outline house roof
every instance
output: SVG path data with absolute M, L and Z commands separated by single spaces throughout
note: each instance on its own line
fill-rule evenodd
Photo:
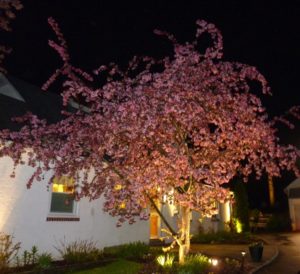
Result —
M 298 178 L 296 179 L 287 186 L 284 190 L 284 191 L 288 196 L 290 198 L 300 198 L 300 178 Z
M 288 185 L 285 189 L 288 190 L 292 188 L 300 188 L 300 178 L 298 178 L 296 179 Z
M 8 128 L 12 130 L 17 130 L 22 126 L 19 124 L 11 121 L 11 118 L 23 115 L 29 111 L 36 115 L 40 118 L 45 119 L 50 123 L 54 123 L 62 119 L 61 111 L 63 107 L 62 104 L 62 100 L 60 96 L 56 94 L 42 91 L 40 88 L 13 77 L 0 74 L 0 129 Z

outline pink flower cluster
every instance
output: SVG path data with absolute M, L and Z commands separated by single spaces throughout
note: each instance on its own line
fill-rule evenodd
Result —
M 273 120 L 269 119 L 259 97 L 251 93 L 249 83 L 254 80 L 261 84 L 263 94 L 270 93 L 266 80 L 255 68 L 244 64 L 222 60 L 222 35 L 216 27 L 203 21 L 197 21 L 197 39 L 205 32 L 211 35 L 213 43 L 202 55 L 196 49 L 197 41 L 180 45 L 173 36 L 162 32 L 156 33 L 168 37 L 174 45 L 174 57 L 157 60 L 147 57 L 139 58 L 135 57 L 130 63 L 127 71 L 122 71 L 115 65 L 101 66 L 94 73 L 107 75 L 107 82 L 102 86 L 94 87 L 93 76 L 71 66 L 64 38 L 54 20 L 50 18 L 49 22 L 58 37 L 58 43 L 50 41 L 50 45 L 61 55 L 64 64 L 49 80 L 46 87 L 60 74 L 68 76 L 61 95 L 66 105 L 71 99 L 82 104 L 87 108 L 66 114 L 62 121 L 50 125 L 32 115 L 28 115 L 21 120 L 27 124 L 18 132 L 3 130 L 0 134 L 2 146 L 0 156 L 8 155 L 14 159 L 16 165 L 21 163 L 22 153 L 27 153 L 29 165 L 38 167 L 29 184 L 40 177 L 43 171 L 54 169 L 55 175 L 67 174 L 77 179 L 77 198 L 87 197 L 94 199 L 105 196 L 104 210 L 115 216 L 119 216 L 119 224 L 126 221 L 133 223 L 137 217 L 145 220 L 148 216 L 146 209 L 150 198 L 159 199 L 172 191 L 172 199 L 175 204 L 201 211 L 205 215 L 215 214 L 214 201 L 225 201 L 228 197 L 227 189 L 221 187 L 237 175 L 246 178 L 253 173 L 259 178 L 265 171 L 272 176 L 280 176 L 280 172 L 285 169 L 298 173 L 296 162 L 299 152 L 294 146 L 280 146 Z M 163 65 L 163 72 L 154 71 L 153 64 Z M 292 109 L 295 117 L 299 109 Z M 139 66 L 144 66 L 144 70 L 138 71 Z

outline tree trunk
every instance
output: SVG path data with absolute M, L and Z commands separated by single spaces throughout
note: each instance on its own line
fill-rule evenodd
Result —
M 184 212 L 183 217 L 185 221 L 185 239 L 184 241 L 186 246 L 186 250 L 185 254 L 188 254 L 190 249 L 190 218 L 190 208 L 188 207 L 184 207 L 183 210 Z
M 271 175 L 268 175 L 268 184 L 269 196 L 270 206 L 273 207 L 275 203 L 275 196 L 274 187 L 273 180 Z
M 184 264 L 185 260 L 186 247 L 185 244 L 179 244 L 179 255 L 178 253 L 179 257 L 179 264 Z
M 155 203 L 156 202 L 152 199 L 150 195 L 147 195 L 150 201 L 154 208 L 170 231 L 172 235 L 172 237 L 177 240 L 176 241 L 179 247 L 179 264 L 183 264 L 185 260 L 185 256 L 189 253 L 190 247 L 190 208 L 188 207 L 181 207 L 181 212 L 180 217 L 181 215 L 180 226 L 180 231 L 181 231 L 180 235 L 177 234 L 167 221 Z
M 185 260 L 185 256 L 189 253 L 190 247 L 190 208 L 188 207 L 182 207 L 181 214 L 181 240 L 179 244 L 179 263 L 182 264 L 183 264 Z

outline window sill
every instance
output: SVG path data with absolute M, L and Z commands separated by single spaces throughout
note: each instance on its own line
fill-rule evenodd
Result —
M 48 216 L 46 219 L 47 222 L 58 222 L 56 221 L 63 222 L 73 222 L 80 221 L 80 218 L 75 216 Z

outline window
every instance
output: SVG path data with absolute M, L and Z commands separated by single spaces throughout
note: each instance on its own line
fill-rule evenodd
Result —
M 50 213 L 67 213 L 71 214 L 75 213 L 74 189 L 74 179 L 66 176 L 62 176 L 58 178 L 56 176 L 53 181 L 52 188 L 52 192 L 50 209 Z

